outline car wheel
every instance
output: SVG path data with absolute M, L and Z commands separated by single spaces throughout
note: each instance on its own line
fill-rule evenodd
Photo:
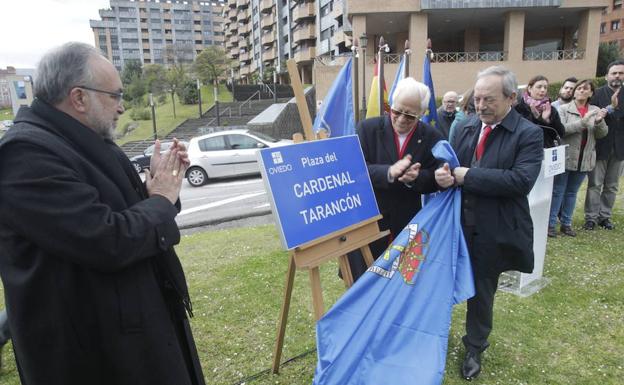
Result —
M 132 162 L 132 165 L 136 172 L 139 173 L 143 170 L 142 169 L 140 165 L 136 162 Z
M 204 185 L 207 181 L 208 177 L 205 171 L 199 167 L 193 167 L 188 170 L 187 175 L 187 179 L 189 183 L 190 184 L 194 187 L 198 187 Z

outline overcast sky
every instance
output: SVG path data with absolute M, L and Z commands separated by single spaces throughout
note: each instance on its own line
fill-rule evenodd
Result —
M 0 68 L 4 69 L 8 66 L 19 68 L 34 68 L 42 55 L 51 48 L 58 46 L 69 41 L 79 41 L 94 45 L 93 33 L 89 26 L 89 19 L 99 19 L 98 9 L 109 8 L 110 0 L 0 0 L 0 34 L 1 38 L 0 47 Z

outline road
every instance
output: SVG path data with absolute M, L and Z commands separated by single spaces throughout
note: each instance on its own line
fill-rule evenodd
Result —
M 182 186 L 181 196 L 182 210 L 176 218 L 178 225 L 183 228 L 219 223 L 244 218 L 270 214 L 270 207 L 263 180 L 258 176 L 245 178 L 241 178 L 212 182 L 200 187 L 193 187 L 185 180 Z

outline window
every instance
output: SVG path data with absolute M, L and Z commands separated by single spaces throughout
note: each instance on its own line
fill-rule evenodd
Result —
M 622 0 L 614 0 L 613 3 L 613 7 L 614 11 L 616 9 L 621 9 L 622 7 Z
M 225 136 L 216 136 L 218 137 L 207 138 L 199 141 L 198 144 L 199 147 L 202 152 L 213 151 L 218 151 L 226 149 L 225 142 Z
M 606 23 L 601 23 L 600 28 L 600 33 L 603 34 L 606 32 Z
M 619 20 L 615 20 L 611 21 L 611 29 L 612 31 L 619 30 L 620 20 L 618 19 Z
M 258 148 L 258 141 L 250 137 L 243 135 L 228 135 L 229 142 L 232 149 L 254 149 Z

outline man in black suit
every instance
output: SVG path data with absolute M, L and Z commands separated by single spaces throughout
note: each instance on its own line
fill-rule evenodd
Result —
M 463 378 L 470 380 L 478 376 L 481 370 L 481 353 L 489 346 L 488 337 L 492 329 L 494 295 L 496 291 L 500 273 L 507 270 L 516 270 L 528 273 L 532 272 L 534 266 L 533 251 L 533 228 L 527 197 L 539 174 L 543 155 L 543 137 L 541 129 L 521 116 L 512 106 L 516 96 L 517 83 L 514 74 L 504 67 L 494 66 L 479 73 L 474 90 L 474 98 L 477 115 L 462 124 L 452 144 L 461 166 L 449 171 L 448 163 L 435 171 L 435 178 L 440 187 L 462 186 L 462 225 L 469 250 L 474 275 L 476 294 L 467 302 L 466 334 L 463 338 L 466 354 L 461 370 Z
M 434 172 L 438 164 L 431 152 L 432 147 L 443 137 L 438 131 L 419 120 L 426 110 L 430 99 L 430 92 L 427 86 L 411 78 L 405 78 L 398 83 L 395 92 L 390 114 L 365 120 L 358 126 L 358 134 L 378 205 L 383 218 L 379 224 L 381 230 L 389 229 L 392 237 L 398 235 L 421 208 L 421 194 L 437 191 L 440 187 L 435 183 Z M 350 253 L 349 258 L 354 281 L 366 271 L 366 267 L 359 253 Z M 384 238 L 370 245 L 375 259 L 383 252 L 389 243 L 389 239 Z

